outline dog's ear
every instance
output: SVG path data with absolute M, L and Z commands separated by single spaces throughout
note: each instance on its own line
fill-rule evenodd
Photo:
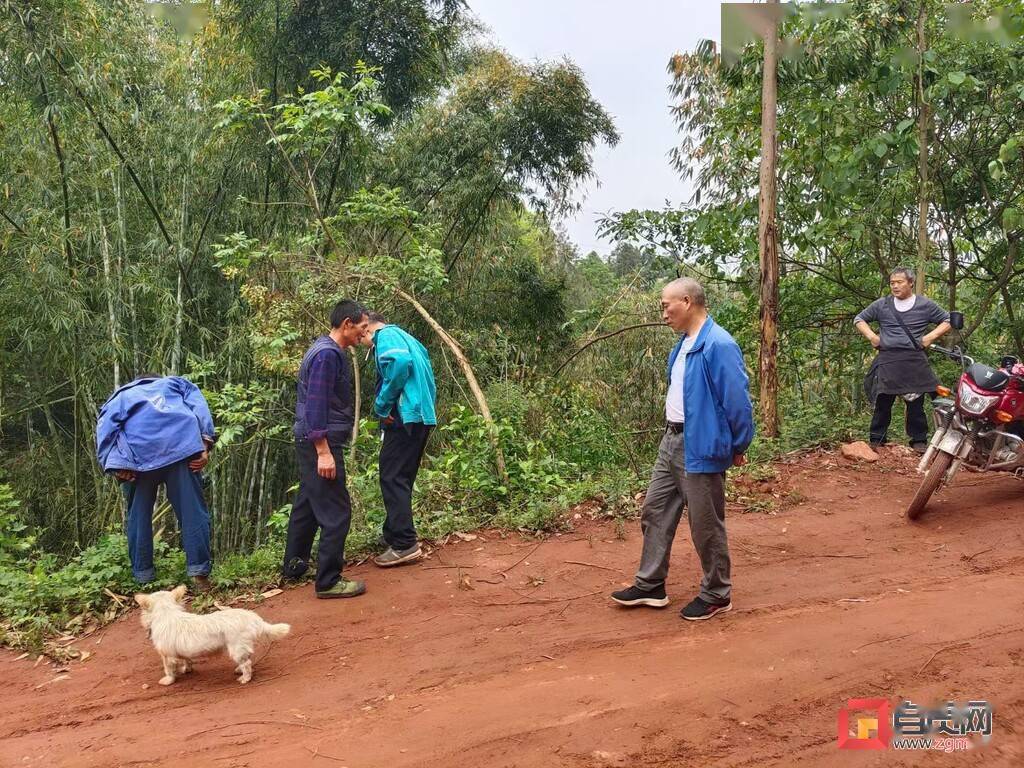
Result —
M 151 606 L 152 600 L 150 595 L 146 594 L 139 593 L 134 596 L 136 603 L 143 608 L 147 608 Z
M 180 585 L 171 591 L 172 595 L 177 602 L 182 602 L 185 596 L 188 588 L 184 585 Z

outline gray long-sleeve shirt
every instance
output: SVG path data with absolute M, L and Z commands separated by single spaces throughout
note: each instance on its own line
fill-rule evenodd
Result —
M 880 349 L 887 350 L 906 349 L 911 350 L 917 348 L 905 332 L 896 318 L 896 310 L 891 295 L 876 300 L 854 318 L 854 323 L 861 321 L 868 323 L 877 322 L 879 326 Z M 912 308 L 899 314 L 909 331 L 920 342 L 922 337 L 928 332 L 930 326 L 949 321 L 949 314 L 931 299 L 917 295 Z

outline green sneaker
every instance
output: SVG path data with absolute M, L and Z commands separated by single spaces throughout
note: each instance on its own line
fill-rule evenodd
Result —
M 373 559 L 374 564 L 380 567 L 391 567 L 413 562 L 422 558 L 423 552 L 418 542 L 411 547 L 403 550 L 396 550 L 391 546 L 383 553 Z
M 320 599 L 346 598 L 355 597 L 364 594 L 366 590 L 366 586 L 363 581 L 355 580 L 349 580 L 342 578 L 329 590 L 316 592 L 316 597 Z

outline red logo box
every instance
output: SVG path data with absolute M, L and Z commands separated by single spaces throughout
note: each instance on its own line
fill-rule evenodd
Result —
M 837 724 L 838 744 L 839 749 L 858 750 L 876 750 L 888 748 L 892 737 L 890 705 L 888 699 L 852 699 L 847 701 L 847 706 L 839 711 Z M 850 721 L 852 712 L 869 712 L 874 713 L 867 717 L 862 716 L 857 718 L 857 736 L 850 734 Z M 875 732 L 875 736 L 870 736 L 871 731 Z

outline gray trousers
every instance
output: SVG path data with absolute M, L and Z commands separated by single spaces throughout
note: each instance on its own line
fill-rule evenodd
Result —
M 691 537 L 703 570 L 699 596 L 709 604 L 729 603 L 731 594 L 730 561 L 725 523 L 725 473 L 686 473 L 683 434 L 666 431 L 662 438 L 642 511 L 641 522 L 643 545 L 641 559 L 635 582 L 638 588 L 649 591 L 662 586 L 667 577 L 672 546 L 684 506 L 688 509 Z

